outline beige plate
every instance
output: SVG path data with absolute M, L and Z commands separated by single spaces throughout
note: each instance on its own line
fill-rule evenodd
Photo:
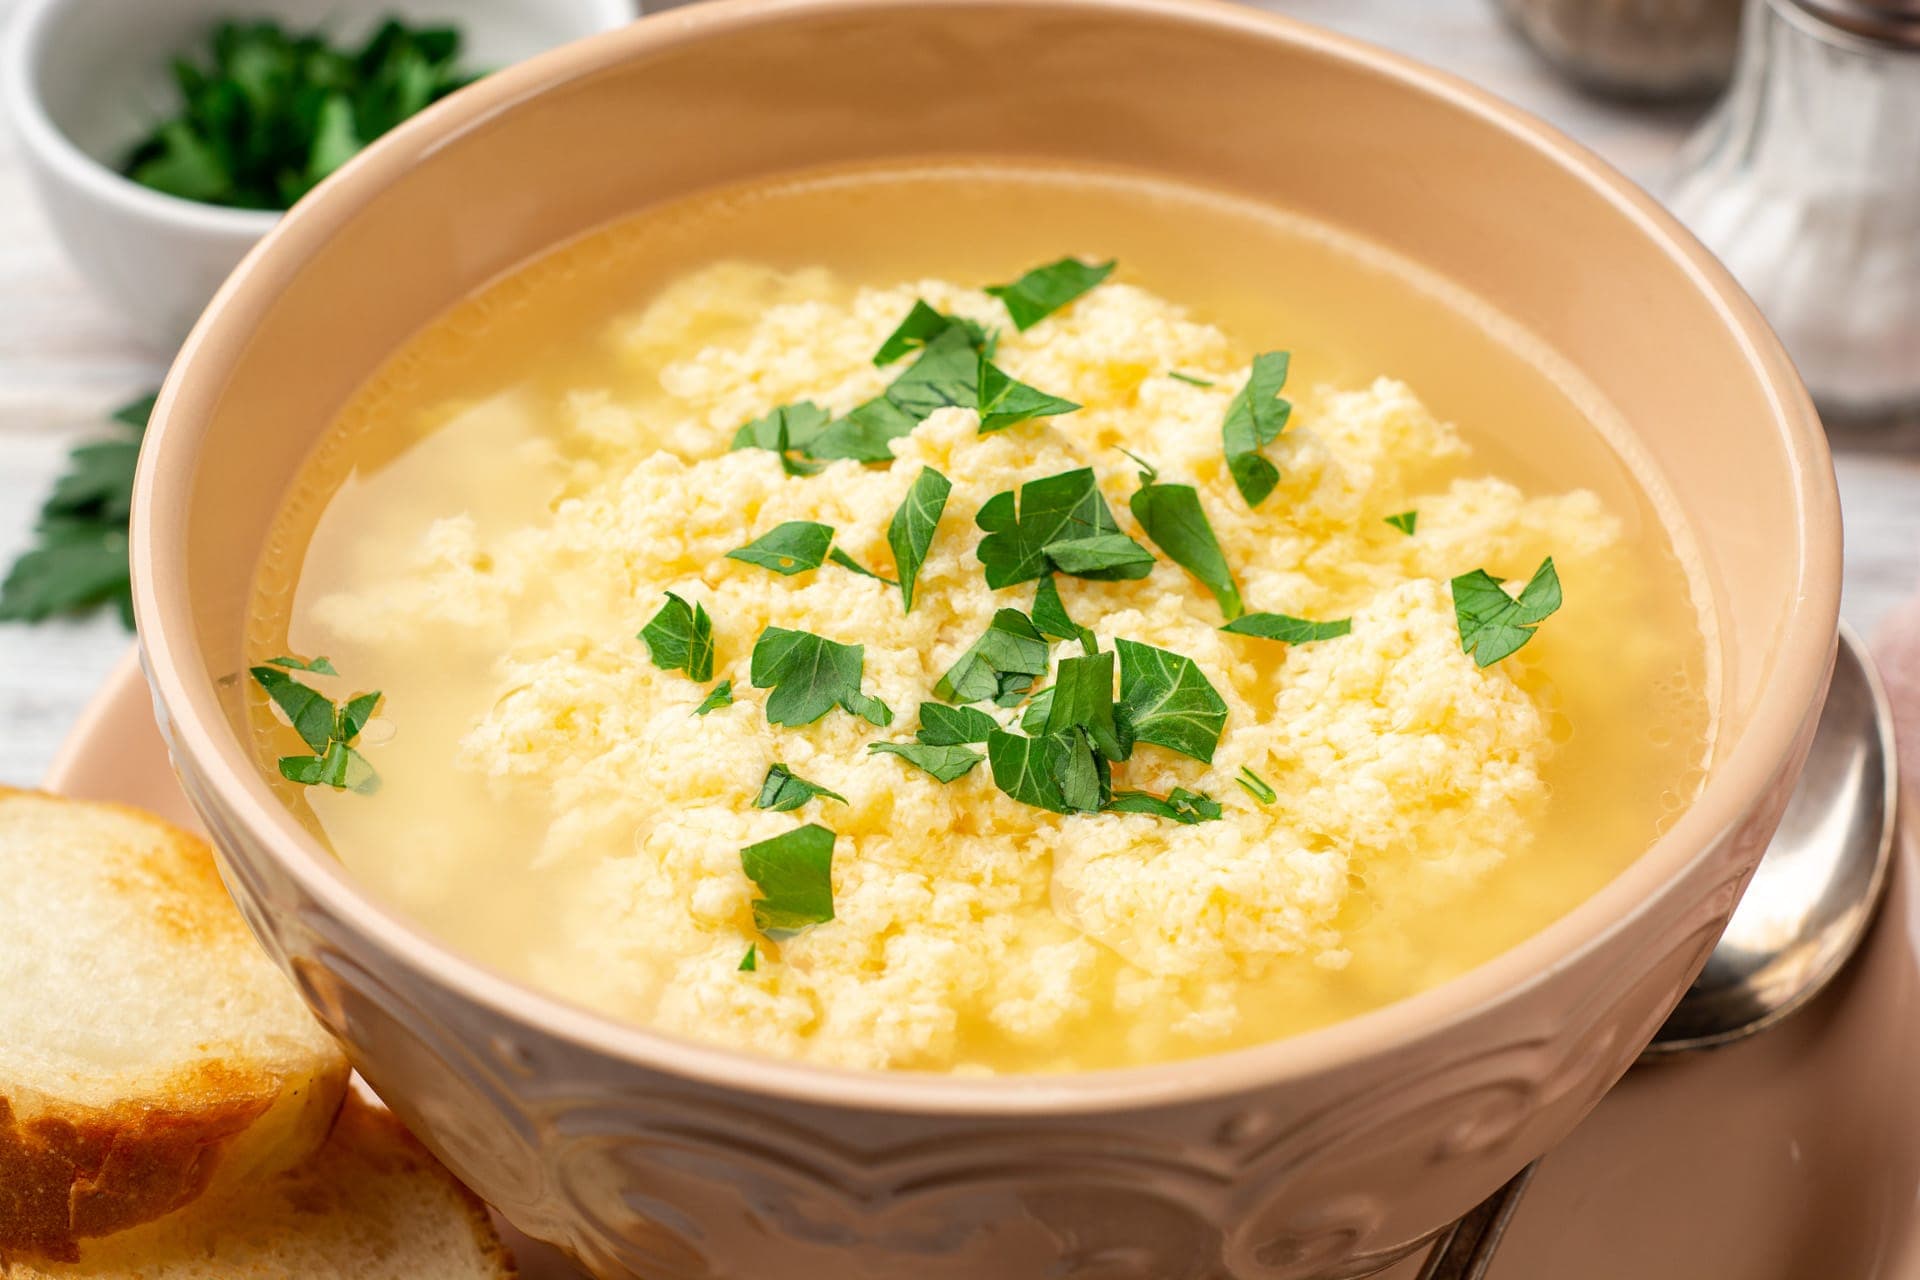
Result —
M 1493 1271 L 1493 1280 L 1703 1280 L 1885 1280 L 1920 1276 L 1920 1094 L 1914 1065 L 1920 1057 L 1920 845 L 1903 830 L 1889 900 L 1864 954 L 1828 994 L 1785 1026 L 1753 1041 L 1691 1062 L 1634 1071 L 1548 1160 Z M 83 716 L 46 779 L 50 790 L 135 804 L 189 827 L 198 823 L 173 780 L 136 665 L 129 656 Z M 579 1273 L 553 1252 L 508 1231 L 528 1280 L 575 1280 Z M 1411 1278 L 1418 1268 L 1410 1262 L 1386 1274 L 1393 1280 Z

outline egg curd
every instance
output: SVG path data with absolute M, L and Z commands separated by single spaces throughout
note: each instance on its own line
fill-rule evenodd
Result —
M 465 395 L 400 370 L 349 409 L 287 520 L 297 560 L 264 568 L 250 656 L 333 699 L 377 688 L 379 704 L 299 737 L 259 688 L 251 700 L 262 760 L 283 788 L 361 877 L 457 945 L 575 1002 L 679 1036 L 833 1066 L 973 1071 L 1060 1070 L 1149 1062 L 1256 1042 L 1364 1011 L 1442 980 L 1549 923 L 1638 854 L 1691 795 L 1706 761 L 1710 719 L 1700 626 L 1668 536 L 1631 489 L 1625 506 L 1576 483 L 1527 490 L 1480 464 L 1468 437 L 1392 376 L 1286 382 L 1291 418 L 1260 448 L 1278 482 L 1255 504 L 1231 472 L 1222 432 L 1262 350 L 1131 274 L 1123 253 L 1114 273 L 1021 328 L 991 278 L 870 280 L 822 267 L 717 260 L 598 315 L 558 376 L 473 379 Z M 744 425 L 807 402 L 833 420 L 885 393 L 930 347 L 874 359 L 919 303 L 968 331 L 995 370 L 1069 405 L 984 431 L 979 404 L 945 404 L 888 442 L 890 463 L 757 446 Z M 1021 779 L 1001 754 L 1040 739 L 1065 661 L 1118 652 L 1119 732 L 1148 722 L 1142 645 L 1187 661 L 1225 711 L 1184 751 L 1147 727 L 1119 751 L 1067 734 L 1099 777 Z M 1050 555 L 1046 575 L 990 587 L 990 500 L 1089 467 L 1140 577 L 1078 576 Z M 1009 678 L 969 704 L 999 731 L 914 757 L 874 743 L 916 744 L 928 703 L 965 701 L 952 673 L 1006 609 L 1041 620 L 1052 588 L 1074 629 L 1044 635 L 1044 672 Z M 1326 624 L 1297 642 L 1223 630 L 1234 610 L 1142 526 L 1133 497 L 1145 485 L 1190 486 L 1246 611 Z M 765 645 L 785 631 L 861 648 L 856 694 L 805 723 L 781 723 Z M 1550 556 L 1563 597 L 1505 657 L 1479 666 L 1455 579 L 1484 568 L 1514 596 Z M 951 486 L 915 574 L 888 533 L 918 480 L 933 471 Z M 784 545 L 775 559 L 729 556 L 791 522 L 828 526 L 835 559 Z M 789 853 L 806 827 L 825 828 L 832 853 L 768 871 L 743 850 Z M 516 288 L 567 292 L 568 272 L 536 273 Z M 471 312 L 446 322 L 467 346 L 487 341 Z M 1035 804 L 1042 797 L 1091 786 L 1099 803 Z M 702 665 L 696 609 L 712 642 Z

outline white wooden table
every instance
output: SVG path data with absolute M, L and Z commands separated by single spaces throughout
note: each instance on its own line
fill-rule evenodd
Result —
M 111 311 L 91 297 L 63 260 L 30 195 L 11 132 L 0 128 L 0 563 L 8 563 L 25 544 L 39 503 L 73 442 L 101 430 L 105 412 L 157 383 L 169 354 L 144 348 L 125 334 Z M 1581 96 L 1554 78 L 1500 27 L 1487 0 L 1265 0 L 1264 7 L 1293 14 L 1417 56 L 1491 89 L 1567 130 L 1656 192 L 1697 111 L 1616 107 Z M 1857 624 L 1868 628 L 1914 588 L 1920 551 L 1920 422 L 1836 436 L 1848 540 L 1845 612 Z M 40 777 L 64 733 L 129 640 L 115 618 L 102 617 L 34 626 L 0 625 L 0 782 L 29 785 Z M 0 0 L 0 21 L 10 14 L 16 0 Z

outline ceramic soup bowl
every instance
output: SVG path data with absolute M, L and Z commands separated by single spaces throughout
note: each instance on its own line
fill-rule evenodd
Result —
M 1463 84 L 1344 39 L 1233 7 L 1162 0 L 715 0 L 571 46 L 491 77 L 397 130 L 301 203 L 244 262 L 193 333 L 160 401 L 138 481 L 133 568 L 145 660 L 174 760 L 249 921 L 380 1094 L 474 1188 L 530 1234 L 559 1243 L 599 1276 L 974 1280 L 981 1276 L 1268 1280 L 1364 1274 L 1402 1255 L 1565 1135 L 1626 1069 L 1704 961 L 1776 823 L 1804 751 L 1832 658 L 1840 578 L 1838 501 L 1821 429 L 1781 348 L 1723 270 L 1643 194 L 1574 144 Z M 843 1072 L 751 1057 L 619 1024 L 506 980 L 376 904 L 268 789 L 241 729 L 243 614 L 272 513 L 342 401 L 414 331 L 465 293 L 558 242 L 656 201 L 795 168 L 951 153 L 1121 165 L 1267 199 L 1362 235 L 1467 286 L 1571 360 L 1619 410 L 1693 531 L 1717 614 L 1721 736 L 1704 790 L 1661 840 L 1603 890 L 1525 944 L 1427 993 L 1307 1035 L 1196 1061 L 1112 1072 L 997 1079 Z

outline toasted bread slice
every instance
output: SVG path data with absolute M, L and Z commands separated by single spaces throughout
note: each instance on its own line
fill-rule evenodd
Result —
M 329 1280 L 509 1280 L 517 1274 L 482 1204 L 453 1179 L 388 1113 L 354 1096 L 349 1099 L 329 1142 L 308 1164 L 261 1181 L 224 1200 L 203 1199 L 183 1212 L 111 1238 L 83 1243 L 79 1262 L 14 1265 L 6 1280 L 264 1280 L 268 1277 Z
M 0 788 L 0 1261 L 78 1259 L 81 1240 L 122 1231 L 308 1159 L 324 1142 L 344 1096 L 349 1074 L 346 1060 L 249 933 L 221 883 L 205 843 L 139 811 Z

